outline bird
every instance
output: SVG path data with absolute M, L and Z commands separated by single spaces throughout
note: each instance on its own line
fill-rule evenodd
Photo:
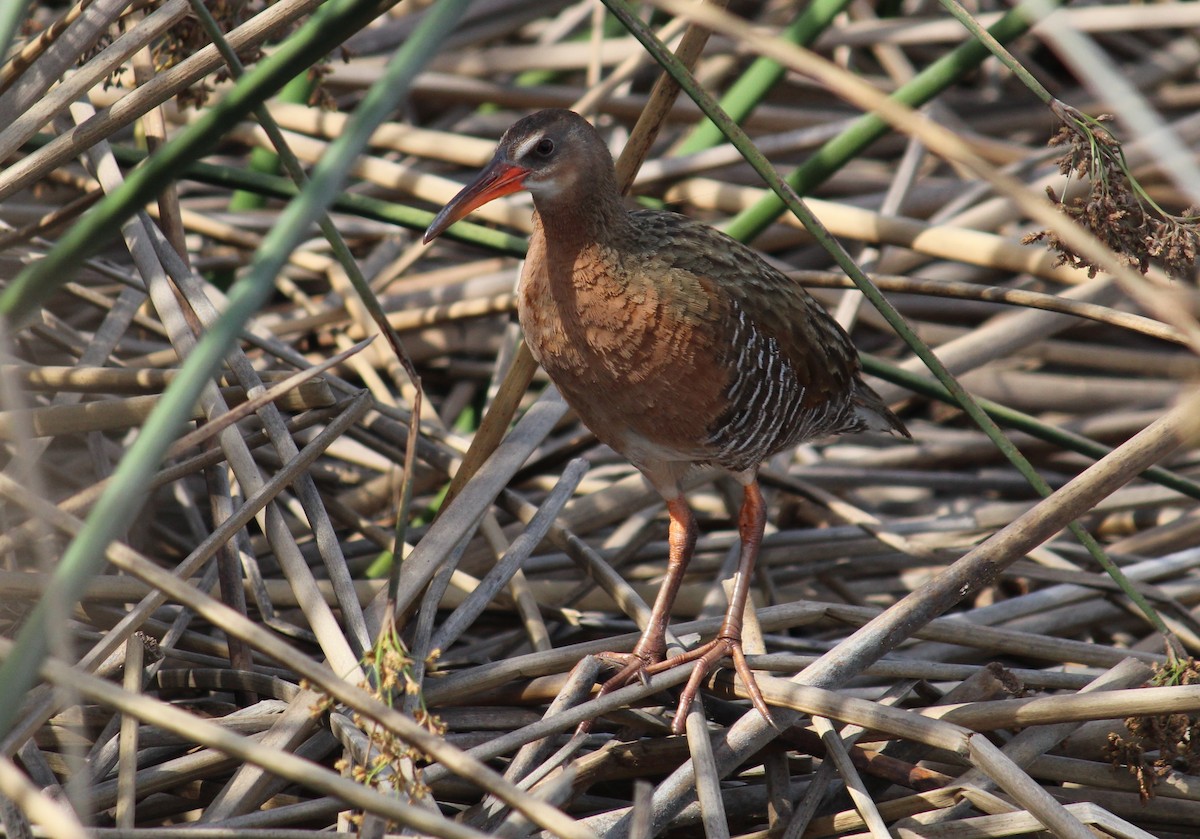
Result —
M 546 109 L 520 119 L 504 133 L 490 162 L 437 214 L 423 236 L 426 244 L 484 203 L 524 189 L 533 195 L 533 228 L 517 292 L 518 315 L 528 348 L 572 409 L 597 438 L 635 466 L 664 499 L 669 518 L 667 570 L 643 632 L 630 654 L 610 654 L 621 668 L 599 688 L 602 695 L 651 674 L 694 662 L 671 727 L 679 735 L 705 677 L 729 656 L 755 707 L 770 723 L 774 721 L 743 653 L 741 633 L 753 572 L 768 514 L 757 476 L 764 459 L 801 443 L 837 434 L 875 430 L 910 439 L 906 426 L 863 379 L 858 355 L 847 333 L 807 292 L 746 245 L 704 223 L 673 212 L 628 208 L 618 186 L 613 159 L 600 133 L 581 115 L 566 109 Z M 725 618 L 713 640 L 667 660 L 666 636 L 671 609 L 697 541 L 697 522 L 681 488 L 686 474 L 704 464 L 724 470 L 743 488 L 738 523 L 740 554 Z

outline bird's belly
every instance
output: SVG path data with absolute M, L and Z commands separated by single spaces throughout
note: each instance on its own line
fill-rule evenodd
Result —
M 595 306 L 583 313 L 566 312 L 542 299 L 535 304 L 522 296 L 520 315 L 529 348 L 569 404 L 597 437 L 640 467 L 659 462 L 696 462 L 710 459 L 709 430 L 713 406 L 719 405 L 724 382 L 717 376 L 701 342 L 688 342 L 679 350 L 678 342 L 667 340 L 649 317 L 596 316 Z

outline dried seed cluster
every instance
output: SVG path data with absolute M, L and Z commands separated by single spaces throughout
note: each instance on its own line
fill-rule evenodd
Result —
M 172 27 L 168 28 L 152 47 L 151 54 L 155 71 L 160 73 L 173 67 L 211 43 L 212 38 L 194 14 L 188 14 Z M 207 0 L 206 7 L 223 33 L 228 33 L 267 9 L 276 0 Z M 214 89 L 214 85 L 231 79 L 230 70 L 223 65 L 209 76 L 181 91 L 175 98 L 180 107 L 203 108 Z M 308 72 L 313 83 L 308 105 L 328 109 L 334 108 L 335 104 L 323 81 L 330 71 L 327 59 L 312 66 Z M 82 52 L 78 62 L 80 67 L 110 45 L 118 33 L 115 27 L 96 42 L 91 49 Z M 238 56 L 246 66 L 255 63 L 264 56 L 263 48 L 256 45 L 241 49 Z M 133 10 L 144 15 L 149 14 L 163 4 L 164 0 L 144 0 L 133 5 Z M 57 21 L 43 29 L 42 37 L 49 42 L 59 35 L 64 24 Z M 121 66 L 112 72 L 103 84 L 105 89 L 115 85 L 126 68 Z M 31 18 L 23 23 L 23 34 L 30 34 L 36 30 L 37 22 Z M 349 54 L 343 46 L 338 51 L 343 60 L 348 60 Z M 296 28 L 294 24 L 283 31 L 285 35 Z M 127 27 L 131 25 L 127 16 L 122 23 Z
M 1154 789 L 1159 781 L 1173 771 L 1194 775 L 1200 768 L 1200 750 L 1196 747 L 1200 737 L 1200 717 L 1184 713 L 1173 713 L 1163 715 L 1132 717 L 1125 720 L 1128 738 L 1113 732 L 1108 735 L 1108 756 L 1115 769 L 1124 765 L 1137 780 L 1141 797 L 1144 801 L 1154 797 Z M 1156 686 L 1200 684 L 1200 669 L 1194 659 L 1187 659 L 1172 667 L 1155 666 L 1156 676 L 1152 683 Z
M 1057 160 L 1061 172 L 1068 177 L 1088 181 L 1089 194 L 1063 200 L 1048 186 L 1047 195 L 1070 217 L 1088 229 L 1111 249 L 1124 263 L 1145 273 L 1153 259 L 1172 277 L 1187 280 L 1192 278 L 1200 236 L 1197 226 L 1199 210 L 1190 207 L 1180 218 L 1165 212 L 1146 193 L 1129 172 L 1119 143 L 1099 122 L 1110 118 L 1089 119 L 1058 103 L 1056 110 L 1063 119 L 1062 125 L 1048 143 L 1052 146 L 1067 146 L 1067 152 Z M 1059 254 L 1057 263 L 1087 269 L 1090 276 L 1095 276 L 1099 267 L 1074 251 L 1049 229 L 1026 236 L 1022 241 L 1027 244 L 1043 240 Z
M 209 44 L 212 40 L 198 19 L 190 13 L 176 25 L 170 28 L 152 51 L 156 71 L 161 72 L 175 65 Z M 208 4 L 209 12 L 223 32 L 227 33 L 260 12 L 269 4 L 264 0 L 212 0 Z M 201 81 L 187 89 L 176 98 L 180 106 L 203 107 L 213 89 L 206 81 Z M 245 64 L 256 62 L 262 55 L 261 49 L 255 48 L 239 56 Z M 221 67 L 212 78 L 218 83 L 230 79 L 228 68 Z
M 347 756 L 334 763 L 336 769 L 359 783 L 387 792 L 403 790 L 411 802 L 430 794 L 421 774 L 420 765 L 428 761 L 428 757 L 379 723 L 353 711 L 350 716 L 355 725 L 367 735 L 369 742 L 364 759 L 353 761 Z M 421 694 L 420 684 L 416 677 L 413 660 L 395 630 L 391 628 L 383 633 L 373 649 L 361 661 L 368 678 L 359 686 L 391 707 L 398 696 L 413 696 L 417 698 L 417 706 L 413 712 L 414 719 L 433 734 L 442 735 L 446 730 L 445 724 L 436 716 L 430 713 Z M 322 715 L 334 705 L 332 698 L 324 696 L 313 708 L 314 715 Z

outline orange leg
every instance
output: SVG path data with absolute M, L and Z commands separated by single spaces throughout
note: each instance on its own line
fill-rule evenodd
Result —
M 649 622 L 630 655 L 606 656 L 624 662 L 621 670 L 602 685 L 599 695 L 603 696 L 628 684 L 636 678 L 643 678 L 649 667 L 662 663 L 666 652 L 666 635 L 672 607 L 693 552 L 697 536 L 697 528 L 694 516 L 683 497 L 678 496 L 666 502 L 670 518 L 669 539 L 669 554 L 667 574 L 657 594 Z M 580 731 L 586 731 L 590 723 L 580 725 Z
M 744 499 L 739 518 L 741 545 L 739 564 L 734 577 L 733 593 L 724 620 L 716 638 L 707 644 L 648 669 L 652 672 L 660 672 L 691 661 L 696 661 L 692 674 L 683 691 L 672 727 L 674 734 L 682 733 L 691 704 L 697 695 L 702 681 L 726 655 L 731 656 L 737 673 L 746 685 L 753 705 L 769 722 L 773 722 L 770 712 L 743 654 L 741 643 L 744 611 L 747 603 L 753 571 L 765 529 L 766 515 L 765 504 L 757 481 L 745 486 Z

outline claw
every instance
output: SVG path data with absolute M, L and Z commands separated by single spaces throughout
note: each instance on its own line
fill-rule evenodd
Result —
M 753 706 L 773 727 L 775 723 L 755 678 L 746 661 L 740 639 L 719 637 L 696 649 L 651 668 L 652 672 L 659 672 L 694 661 L 693 671 L 681 695 L 675 716 L 672 722 L 672 732 L 678 735 L 684 732 L 687 715 L 703 681 L 727 655 L 732 658 L 736 672 L 746 685 Z
M 636 677 L 643 685 L 648 683 L 648 669 L 662 659 L 662 653 L 646 652 L 638 649 L 643 645 L 639 643 L 632 653 L 602 653 L 597 657 L 620 668 L 617 673 L 602 684 L 595 698 L 600 698 L 630 684 Z M 581 721 L 576 730 L 576 735 L 589 733 L 594 719 Z
M 672 724 L 672 734 L 682 734 L 691 705 L 698 695 L 704 679 L 715 669 L 726 656 L 731 657 L 736 672 L 746 686 L 753 706 L 773 727 L 775 722 L 745 657 L 740 639 L 720 635 L 712 641 L 688 652 L 666 659 L 659 655 L 635 652 L 629 653 L 601 653 L 598 657 L 620 668 L 617 673 L 603 683 L 595 698 L 611 693 L 631 683 L 636 678 L 646 685 L 650 676 L 694 663 L 692 672 L 682 692 Z M 593 720 L 584 720 L 576 729 L 577 735 L 590 732 Z
M 762 715 L 769 725 L 776 728 L 776 724 L 754 675 L 747 663 L 739 642 L 730 650 L 734 661 L 735 671 L 745 684 L 752 706 Z

